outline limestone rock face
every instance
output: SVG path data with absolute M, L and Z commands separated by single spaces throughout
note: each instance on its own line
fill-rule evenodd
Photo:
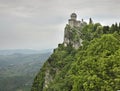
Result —
M 64 46 L 71 45 L 76 49 L 77 49 L 81 46 L 82 46 L 81 32 L 77 29 L 75 28 L 71 28 L 68 24 L 65 29 L 64 36 Z
M 47 71 L 46 69 L 45 76 L 44 88 L 47 88 L 49 83 L 52 82 L 52 76 L 50 74 L 49 68 Z

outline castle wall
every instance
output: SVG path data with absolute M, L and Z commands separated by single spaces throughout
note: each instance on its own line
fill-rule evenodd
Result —
M 75 16 L 71 16 L 71 19 L 76 20 L 76 17 Z
M 75 20 L 69 19 L 69 25 L 72 27 L 76 26 L 75 25 Z
M 80 21 L 76 21 L 76 25 L 74 26 L 79 27 L 81 26 L 81 22 Z
M 80 27 L 81 23 L 81 22 L 76 20 L 70 19 L 69 18 L 68 24 L 72 27 Z

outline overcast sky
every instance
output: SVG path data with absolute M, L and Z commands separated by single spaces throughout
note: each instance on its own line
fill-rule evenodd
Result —
M 104 25 L 111 25 L 111 24 L 116 22 L 120 22 L 120 0 L 0 0 L 0 49 L 36 49 L 40 50 L 43 49 L 53 48 L 57 47 L 58 43 L 62 43 L 63 39 L 64 28 L 68 20 L 71 13 L 73 12 L 77 13 L 79 21 L 83 18 L 83 19 L 87 21 L 91 17 L 92 17 L 94 22 L 99 22 L 103 24 Z

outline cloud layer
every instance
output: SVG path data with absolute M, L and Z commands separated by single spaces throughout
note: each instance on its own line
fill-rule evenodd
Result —
M 103 24 L 109 24 L 109 25 L 115 22 L 119 22 L 120 18 L 120 14 L 119 10 L 120 6 L 120 1 L 118 0 L 0 0 L 0 49 L 15 49 L 13 48 L 20 49 L 27 49 L 25 48 L 40 49 L 53 48 L 57 46 L 57 44 L 62 42 L 63 40 L 63 36 L 65 24 L 66 24 L 70 14 L 73 12 L 77 13 L 79 19 L 83 18 L 87 21 L 89 17 L 92 17 L 95 22 L 100 22 Z

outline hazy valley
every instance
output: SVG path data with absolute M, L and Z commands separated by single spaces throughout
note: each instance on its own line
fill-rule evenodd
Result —
M 0 91 L 30 91 L 31 86 L 34 78 L 37 73 L 43 64 L 45 62 L 52 52 L 51 50 L 38 51 L 30 50 L 5 50 L 3 51 L 4 50 L 0 51 Z M 2 54 L 3 52 L 3 56 Z

